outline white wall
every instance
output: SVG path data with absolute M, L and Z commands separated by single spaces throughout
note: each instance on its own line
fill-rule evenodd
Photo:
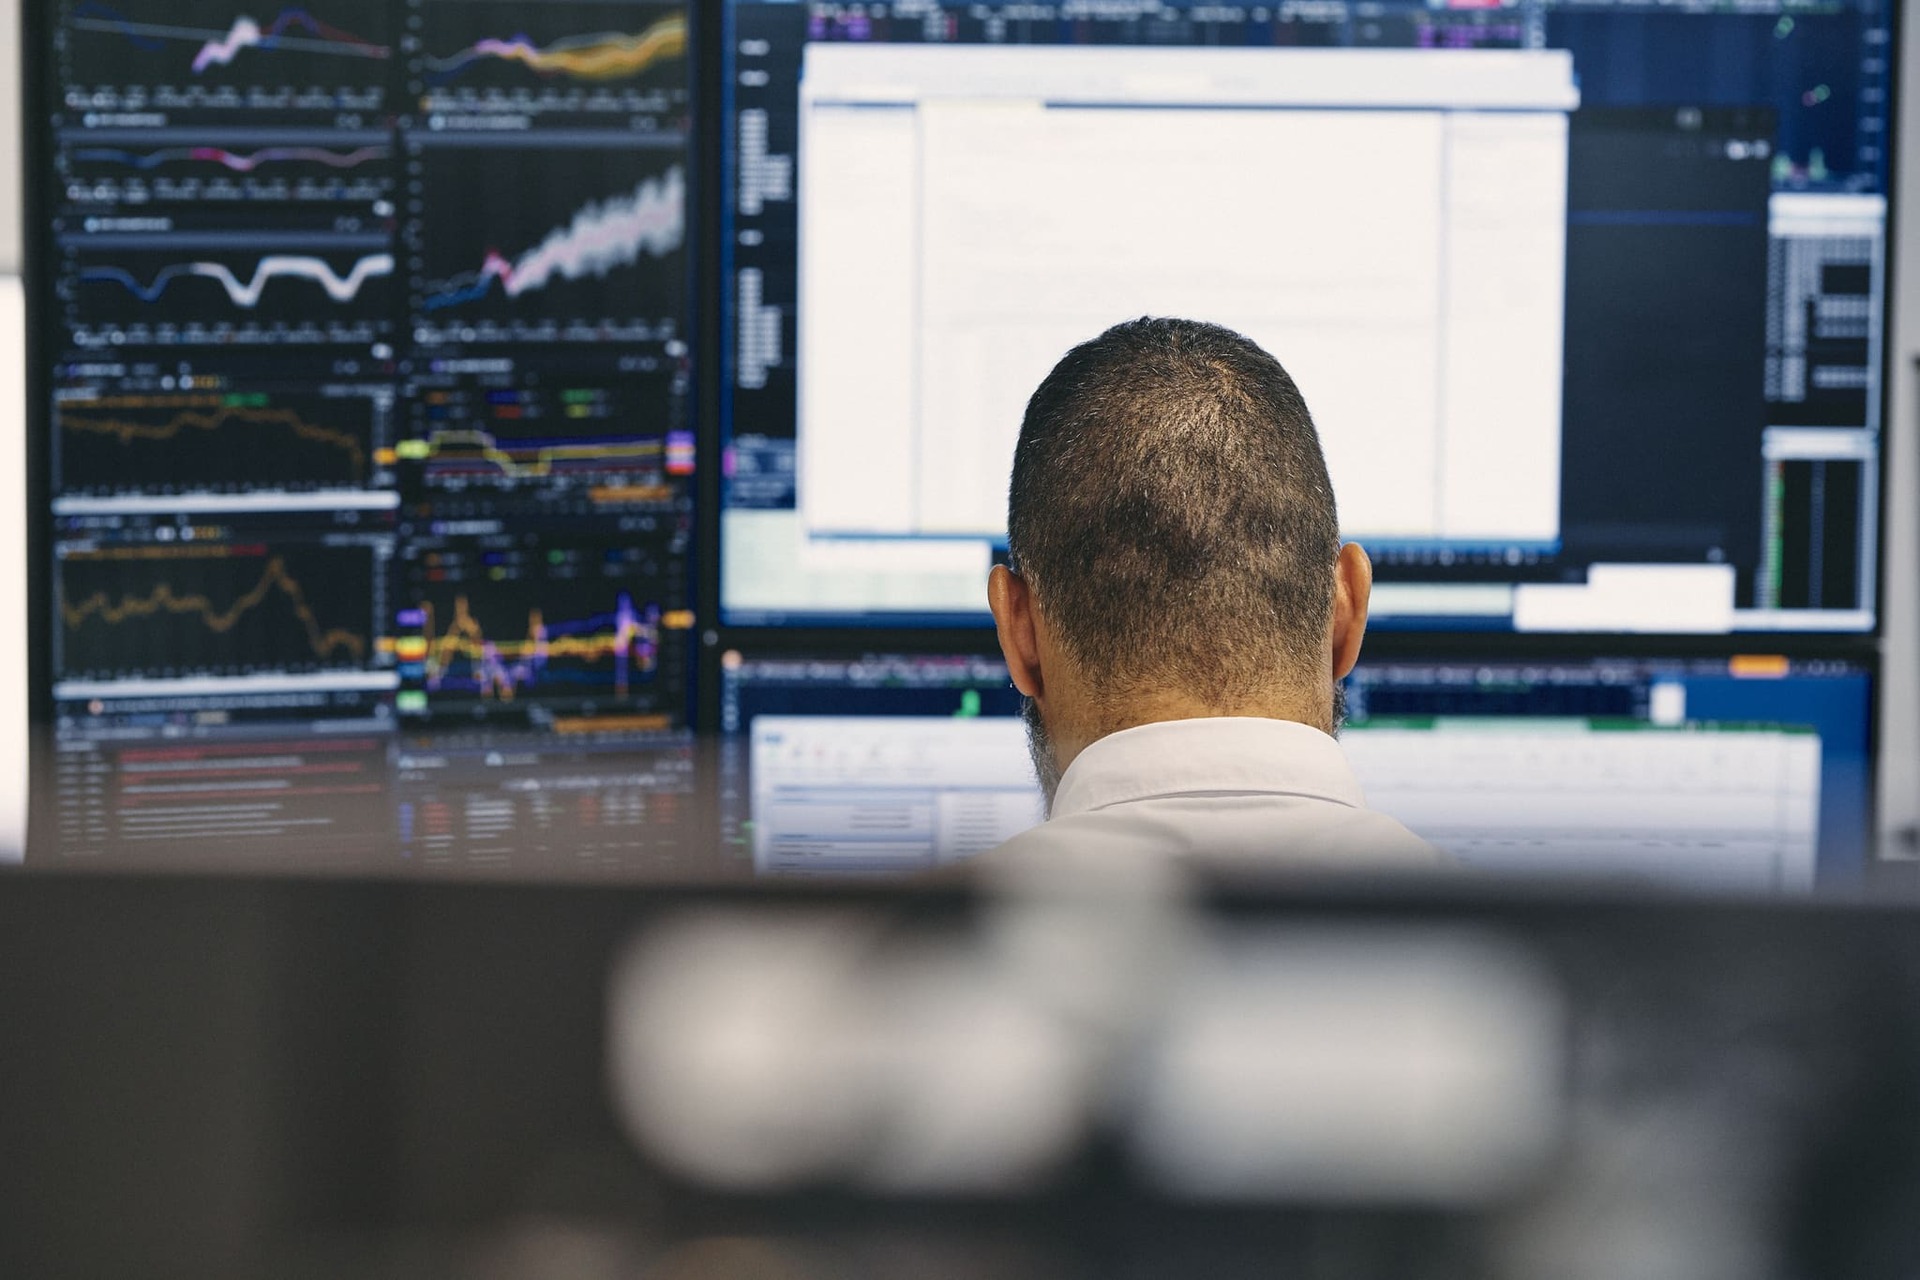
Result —
M 1902 102 L 1893 245 L 1895 314 L 1884 457 L 1888 475 L 1884 581 L 1879 792 L 1883 851 L 1889 856 L 1913 855 L 1920 830 L 1920 500 L 1920 358 L 1920 15 L 1903 4 Z
M 19 0 L 0 0 L 0 155 L 5 159 L 0 164 L 0 275 L 19 271 L 21 206 L 20 184 L 21 152 L 19 133 L 20 90 L 19 85 Z
M 16 278 L 0 276 L 0 565 L 0 617 L 16 620 L 13 626 L 0 627 L 0 865 L 18 858 L 24 849 L 27 787 L 26 629 L 17 621 L 26 617 L 24 414 L 24 298 Z
M 6 277 L 19 271 L 21 223 L 19 97 L 19 0 L 0 0 L 0 566 L 0 618 L 15 619 L 15 626 L 0 628 L 0 864 L 17 856 L 24 843 L 26 776 L 25 739 L 26 633 L 18 621 L 25 619 L 24 386 L 22 299 L 16 283 Z

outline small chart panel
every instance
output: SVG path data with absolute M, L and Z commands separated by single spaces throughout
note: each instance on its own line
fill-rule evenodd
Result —
M 510 713 L 619 716 L 645 727 L 680 727 L 692 615 L 686 608 L 686 521 L 671 512 L 627 521 L 631 534 L 617 540 L 506 532 L 491 536 L 417 541 L 408 551 L 406 601 L 395 612 L 395 650 L 402 679 L 401 710 L 418 713 Z
M 626 358 L 627 372 L 616 374 L 582 362 L 528 364 L 527 360 L 477 373 L 429 373 L 419 378 L 407 407 L 413 423 L 409 436 L 397 445 L 398 458 L 431 494 L 490 494 L 561 499 L 587 495 L 597 500 L 659 505 L 672 503 L 694 469 L 694 437 L 686 422 L 689 372 L 685 358 L 635 356 Z
M 230 112 L 278 106 L 378 110 L 383 102 L 394 65 L 397 9 L 367 0 L 324 0 L 311 6 L 245 6 L 218 0 L 80 0 L 65 7 L 60 35 L 71 106 L 131 110 L 141 106 L 171 110 Z
M 372 387 L 78 396 L 58 402 L 62 492 L 98 496 L 133 493 L 159 495 L 291 493 L 366 488 L 376 473 L 376 440 L 383 435 L 392 397 L 387 387 Z
M 422 56 L 415 81 L 425 111 L 458 115 L 480 112 L 586 124 L 615 122 L 627 127 L 636 116 L 662 127 L 684 128 L 689 96 L 688 23 L 684 9 L 676 6 L 611 3 L 593 0 L 540 0 L 532 4 L 495 0 L 425 0 Z
M 416 341 L 648 341 L 674 336 L 686 301 L 687 173 L 677 151 L 649 151 L 622 138 L 619 145 L 536 149 L 450 146 L 426 147 L 415 161 L 428 214 L 418 235 L 414 294 Z
M 282 546 L 251 542 L 70 549 L 61 561 L 58 581 L 64 677 L 87 680 L 276 674 L 359 669 L 373 652 L 374 553 L 366 547 Z
M 398 167 L 390 133 L 366 130 L 323 132 L 250 127 L 226 129 L 106 130 L 77 133 L 59 162 L 64 194 L 87 226 L 120 225 L 120 220 L 178 231 L 279 231 L 319 235 L 386 227 L 394 217 Z
M 370 344 L 390 330 L 394 256 L 379 239 L 325 247 L 277 245 L 240 249 L 220 247 L 216 237 L 142 238 L 121 243 L 97 236 L 71 246 L 71 281 L 66 285 L 69 322 L 76 344 L 85 347 L 157 345 L 279 346 L 331 343 Z

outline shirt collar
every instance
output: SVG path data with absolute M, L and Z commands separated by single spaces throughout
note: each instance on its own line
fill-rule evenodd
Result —
M 1365 806 L 1361 789 L 1338 743 L 1326 733 L 1298 722 L 1252 717 L 1219 717 L 1156 722 L 1104 736 L 1082 750 L 1063 774 L 1051 808 L 1056 818 L 1138 800 L 1187 794 L 1220 793 L 1291 795 L 1321 799 L 1359 808 Z

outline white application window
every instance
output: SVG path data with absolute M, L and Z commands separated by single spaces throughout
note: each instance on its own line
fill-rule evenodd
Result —
M 990 850 L 1043 820 L 1044 805 L 1027 750 L 1024 725 L 1018 718 L 760 716 L 751 728 L 753 844 L 758 871 L 905 870 L 945 864 Z
M 1355 727 L 1341 740 L 1371 807 L 1392 816 L 1472 868 L 1537 876 L 1564 873 L 1626 877 L 1691 887 L 1753 892 L 1804 891 L 1813 885 L 1817 853 L 1822 742 L 1815 733 L 1788 729 L 1593 729 L 1585 721 L 1441 720 L 1431 729 Z
M 1568 111 L 1579 101 L 1566 52 L 946 47 L 835 44 L 808 47 L 800 95 L 799 502 L 809 537 L 989 539 L 1004 536 L 1006 481 L 1026 397 L 1065 350 L 1118 321 L 1150 313 L 1213 320 L 1248 334 L 1288 366 L 1313 409 L 1350 537 L 1551 543 L 1557 536 Z

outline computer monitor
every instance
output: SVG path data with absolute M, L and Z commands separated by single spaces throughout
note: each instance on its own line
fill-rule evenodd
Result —
M 1532 876 L 1577 874 L 1740 891 L 1792 891 L 1857 880 L 1864 870 L 1871 831 L 1871 674 L 1856 663 L 1751 656 L 1708 660 L 1387 661 L 1362 664 L 1348 683 L 1349 716 L 1341 740 L 1372 806 L 1393 816 L 1470 868 Z M 776 655 L 732 652 L 722 662 L 722 834 L 764 873 L 918 869 L 952 863 L 997 846 L 1044 817 L 1014 694 L 998 658 L 926 654 Z
M 1647 0 L 1272 5 L 730 2 L 724 50 L 722 615 L 737 625 L 968 625 L 985 622 L 981 580 L 1004 547 L 1007 472 L 1026 396 L 1068 346 L 1141 313 L 1188 315 L 1240 328 L 1287 364 L 1315 413 L 1348 535 L 1374 552 L 1378 628 L 1617 633 L 1869 632 L 1875 624 L 1893 46 L 1888 0 L 1729 6 Z
M 399 732 L 555 733 L 571 740 L 687 731 L 691 719 L 695 468 L 690 17 L 681 5 L 594 0 L 341 0 L 272 12 L 187 0 L 44 0 L 28 7 L 33 452 L 38 718 L 54 724 L 77 832 L 98 817 L 96 781 L 141 764 L 146 808 L 191 795 L 200 818 L 263 837 L 302 827 L 322 800 L 336 805 L 329 821 L 391 828 Z

